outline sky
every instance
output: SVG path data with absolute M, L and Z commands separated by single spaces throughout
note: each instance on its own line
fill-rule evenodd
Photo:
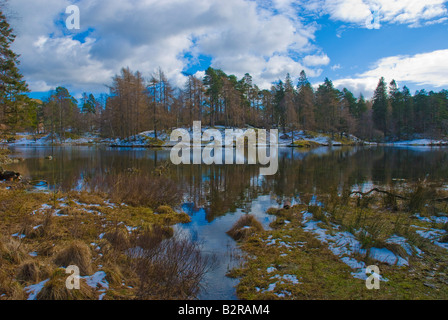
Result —
M 20 55 L 20 69 L 29 85 L 32 97 L 40 98 L 48 95 L 48 91 L 62 85 L 78 98 L 85 92 L 97 94 L 107 93 L 113 77 L 124 67 L 140 71 L 147 80 L 161 67 L 173 85 L 183 87 L 188 73 L 202 77 L 208 67 L 218 68 L 241 79 L 245 73 L 250 73 L 258 86 L 266 90 L 276 81 L 285 78 L 288 72 L 296 82 L 301 71 L 305 70 L 311 83 L 317 87 L 327 76 L 338 89 L 348 88 L 356 95 L 362 94 L 367 98 L 371 97 L 380 77 L 384 76 L 387 82 L 395 79 L 400 87 L 407 85 L 412 91 L 423 89 L 438 91 L 448 88 L 448 0 L 311 0 L 303 1 L 281 0 L 53 0 L 9 0 L 7 9 L 9 21 L 17 36 L 12 48 Z M 79 29 L 68 29 L 67 19 L 72 22 L 72 11 L 65 12 L 73 4 L 79 8 Z

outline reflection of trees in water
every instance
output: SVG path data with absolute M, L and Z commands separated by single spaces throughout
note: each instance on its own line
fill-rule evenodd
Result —
M 332 150 L 324 149 L 306 150 L 281 149 L 279 161 L 279 172 L 274 176 L 259 177 L 259 166 L 247 165 L 223 165 L 217 166 L 195 165 L 169 166 L 168 176 L 181 186 L 185 193 L 186 201 L 206 209 L 209 220 L 238 209 L 249 210 L 250 202 L 262 195 L 271 195 L 280 201 L 304 194 L 316 194 L 329 192 L 336 188 L 340 190 L 371 181 L 378 184 L 392 184 L 394 179 L 404 179 L 415 180 L 423 178 L 427 175 L 430 180 L 448 179 L 448 154 L 445 149 L 434 149 L 428 152 L 417 151 L 410 149 L 384 148 L 338 148 Z M 139 149 L 119 150 L 88 148 L 61 148 L 53 150 L 54 161 L 43 160 L 49 150 L 37 150 L 30 159 L 14 167 L 19 171 L 28 175 L 36 180 L 41 179 L 58 184 L 62 190 L 75 189 L 81 179 L 87 179 L 100 175 L 122 172 L 130 168 L 143 173 L 157 173 L 160 166 L 169 161 L 169 151 L 143 150 Z
M 243 208 L 248 207 L 248 202 L 256 198 L 260 195 L 270 193 L 260 185 L 259 166 L 230 165 L 214 166 L 206 166 L 182 166 L 177 169 L 177 178 L 181 179 L 185 188 L 188 201 L 204 207 L 207 213 L 207 219 L 212 220 L 217 217 L 228 212 L 234 212 L 239 208 Z

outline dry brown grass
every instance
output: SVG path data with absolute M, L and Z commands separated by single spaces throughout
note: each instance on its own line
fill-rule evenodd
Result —
M 182 194 L 179 187 L 175 182 L 168 178 L 163 176 L 157 176 L 149 174 L 123 174 L 99 176 L 87 183 L 92 191 L 106 193 L 110 196 L 113 201 L 119 203 L 124 202 L 129 205 L 136 206 L 144 206 L 156 208 L 162 205 L 177 205 L 181 200 Z
M 17 280 L 22 283 L 37 283 L 41 279 L 40 274 L 39 266 L 36 262 L 30 261 L 28 261 L 19 266 L 16 277 Z
M 172 228 L 166 226 L 152 225 L 151 227 L 134 231 L 126 236 L 123 231 L 113 232 L 105 235 L 104 238 L 110 246 L 103 246 L 104 257 L 100 259 L 108 279 L 113 283 L 118 284 L 126 278 L 126 284 L 136 288 L 134 298 L 146 300 L 191 299 L 195 297 L 199 291 L 202 278 L 212 265 L 212 258 L 202 255 L 199 245 L 187 239 L 174 236 Z M 118 291 L 110 292 L 112 299 L 126 299 L 130 296 L 123 297 Z
M 407 205 L 407 211 L 411 213 L 421 213 L 430 202 L 440 196 L 440 194 L 438 191 L 437 185 L 431 183 L 427 183 L 425 180 L 421 181 L 421 180 L 417 182 L 410 185 L 410 191 L 408 194 L 409 199 Z
M 161 245 L 162 241 L 171 238 L 173 235 L 173 228 L 169 227 L 157 225 L 154 225 L 149 228 L 147 228 L 139 232 L 133 234 L 131 242 L 132 243 L 131 247 L 139 247 L 145 250 L 154 250 Z
M 23 300 L 26 298 L 23 289 L 24 288 L 7 273 L 3 271 L 0 271 L 0 300 Z
M 93 288 L 89 287 L 83 279 L 80 279 L 80 290 L 71 290 L 67 289 L 66 285 L 67 275 L 64 269 L 57 269 L 51 276 L 50 280 L 46 284 L 36 297 L 36 300 L 93 300 L 97 299 L 96 294 Z
M 81 275 L 87 275 L 91 274 L 91 262 L 92 256 L 91 251 L 88 245 L 81 241 L 75 239 L 70 245 L 59 252 L 53 262 L 58 266 L 65 267 L 72 265 L 78 266 L 80 270 Z
M 213 257 L 203 255 L 198 244 L 186 239 L 174 237 L 163 241 L 157 246 L 152 249 L 135 252 L 134 257 L 134 267 L 140 281 L 137 295 L 138 299 L 151 300 L 179 300 L 192 299 L 199 293 L 201 281 L 206 273 L 213 265 Z
M 104 235 L 104 239 L 108 240 L 114 249 L 119 251 L 123 251 L 130 247 L 129 235 L 128 232 L 124 226 L 117 226 L 114 231 L 109 232 Z
M 238 241 L 246 239 L 256 233 L 264 230 L 262 224 L 252 215 L 245 215 L 239 219 L 227 233 L 230 236 L 235 240 Z
M 158 207 L 155 212 L 159 214 L 170 214 L 174 213 L 174 210 L 169 206 L 166 205 L 162 205 Z
M 106 272 L 106 278 L 111 286 L 103 299 L 193 299 L 199 290 L 201 280 L 209 266 L 210 259 L 202 256 L 199 246 L 186 240 L 174 239 L 171 225 L 189 221 L 189 215 L 182 213 L 177 213 L 169 206 L 160 203 L 155 211 L 151 207 L 118 205 L 116 201 L 110 200 L 116 205 L 110 205 L 108 197 L 99 194 L 79 193 L 59 193 L 52 195 L 29 193 L 24 190 L 5 190 L 0 187 L 0 231 L 4 234 L 18 233 L 27 236 L 22 239 L 0 235 L 0 299 L 28 299 L 28 294 L 24 288 L 50 278 L 37 298 L 50 300 L 97 299 L 98 293 L 83 285 L 80 292 L 76 290 L 70 291 L 65 288 L 65 281 L 68 276 L 63 269 L 56 269 L 73 265 L 79 266 L 81 276 L 90 275 L 99 270 Z M 135 247 L 142 248 L 136 256 L 130 254 Z M 41 209 L 43 204 L 52 205 L 48 210 Z M 30 257 L 29 252 L 36 252 L 36 256 Z M 60 216 L 55 215 L 55 210 L 59 210 Z
M 19 264 L 23 261 L 26 254 L 23 248 L 22 243 L 11 238 L 0 238 L 0 268 L 3 263 L 8 263 Z

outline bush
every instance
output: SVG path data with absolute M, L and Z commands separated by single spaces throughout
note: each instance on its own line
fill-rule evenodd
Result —
M 137 295 L 139 299 L 162 300 L 182 300 L 194 298 L 199 292 L 201 281 L 208 270 L 213 267 L 214 263 L 213 257 L 202 255 L 199 245 L 185 238 L 179 238 L 174 237 L 161 242 L 158 246 L 145 250 L 140 250 L 134 254 L 134 267 L 140 281 Z

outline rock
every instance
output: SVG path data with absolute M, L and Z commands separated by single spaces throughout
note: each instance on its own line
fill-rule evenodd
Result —
M 17 172 L 9 171 L 1 171 L 0 174 L 0 181 L 14 181 L 21 180 L 21 174 Z
M 51 160 L 49 161 L 53 160 L 53 157 L 52 156 L 48 156 L 44 158 L 47 160 Z
M 291 207 L 291 202 L 289 201 L 285 201 L 283 208 L 286 209 L 290 209 Z

